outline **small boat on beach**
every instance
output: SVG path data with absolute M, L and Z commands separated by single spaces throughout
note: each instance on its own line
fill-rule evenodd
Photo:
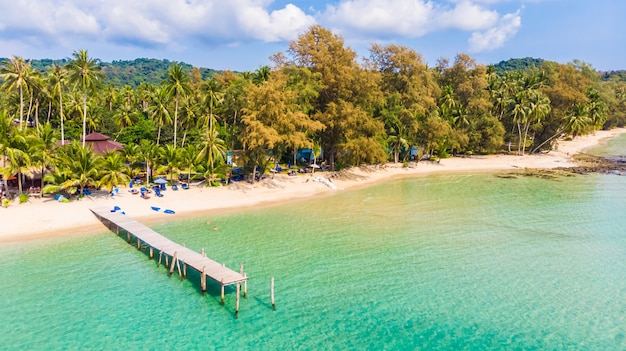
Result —
M 162 212 L 168 214 L 175 214 L 175 211 L 174 211 L 170 209 L 164 209 L 159 207 L 153 206 L 151 206 L 152 210 L 159 212 Z

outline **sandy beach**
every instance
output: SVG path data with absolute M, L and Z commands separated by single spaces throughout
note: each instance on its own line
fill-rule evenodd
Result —
M 133 194 L 125 187 L 120 187 L 117 195 L 113 197 L 104 191 L 96 192 L 78 201 L 74 200 L 68 203 L 60 203 L 48 195 L 41 199 L 33 198 L 23 205 L 14 200 L 7 208 L 0 208 L 0 242 L 21 241 L 35 238 L 77 235 L 102 232 L 107 230 L 88 209 L 93 208 L 112 208 L 117 205 L 128 215 L 147 224 L 155 223 L 192 216 L 210 216 L 218 212 L 242 210 L 246 208 L 320 196 L 327 196 L 335 192 L 368 185 L 398 177 L 410 177 L 445 172 L 492 171 L 522 168 L 540 168 L 544 169 L 576 166 L 571 156 L 626 132 L 626 127 L 607 131 L 598 131 L 593 134 L 566 141 L 559 141 L 558 149 L 545 154 L 520 156 L 498 155 L 443 159 L 438 163 L 427 162 L 411 163 L 407 168 L 400 164 L 390 164 L 345 170 L 328 182 L 329 173 L 321 172 L 291 176 L 284 174 L 271 175 L 259 183 L 236 182 L 228 186 L 208 188 L 203 185 L 193 186 L 188 190 L 168 190 L 163 192 L 164 196 L 145 199 Z M 176 211 L 173 215 L 152 211 L 151 205 Z

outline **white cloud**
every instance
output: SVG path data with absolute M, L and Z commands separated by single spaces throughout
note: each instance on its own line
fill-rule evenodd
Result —
M 332 26 L 343 31 L 355 32 L 378 33 L 382 35 L 394 35 L 420 36 L 429 32 L 432 25 L 431 19 L 436 15 L 436 9 L 432 2 L 425 2 L 421 0 L 391 0 L 387 1 L 369 0 L 348 0 L 340 2 L 337 6 L 328 6 L 323 16 Z
M 503 15 L 490 8 L 499 3 L 511 2 L 511 0 L 395 0 L 382 1 L 376 0 L 342 0 L 336 5 L 327 7 L 325 11 L 320 15 L 319 20 L 330 24 L 334 30 L 351 39 L 382 40 L 422 37 L 432 33 L 451 31 L 467 32 L 469 46 L 468 50 L 475 53 L 494 49 L 503 46 L 505 42 L 515 35 L 521 27 L 521 18 L 519 9 L 516 13 Z M 528 0 L 517 0 L 523 2 Z
M 329 6 L 320 18 L 341 32 L 356 36 L 360 33 L 373 34 L 382 37 L 400 36 L 419 37 L 434 32 L 451 29 L 466 31 L 473 31 L 486 29 L 494 25 L 499 19 L 498 13 L 485 7 L 475 0 L 460 0 L 451 2 L 420 0 L 389 0 L 384 2 L 377 0 L 342 0 L 335 6 Z
M 88 36 L 93 41 L 141 47 L 168 46 L 180 44 L 190 38 L 195 38 L 207 43 L 218 45 L 236 41 L 260 40 L 265 41 L 276 41 L 293 39 L 306 28 L 315 23 L 315 19 L 292 4 L 270 12 L 267 7 L 274 1 L 266 0 L 117 0 L 13 0 L 0 2 L 0 40 L 26 40 L 33 37 L 46 38 L 41 40 L 51 44 L 58 43 L 69 39 L 73 36 Z
M 259 7 L 248 7 L 243 11 L 239 12 L 237 17 L 241 28 L 245 30 L 246 34 L 253 38 L 259 39 L 270 42 L 294 39 L 307 28 L 315 23 L 314 18 L 307 15 L 299 8 L 292 4 L 288 4 L 284 9 L 276 10 L 269 13 L 263 8 Z
M 433 21 L 437 25 L 436 29 L 458 29 L 466 31 L 471 30 L 478 30 L 486 28 L 497 22 L 499 16 L 497 12 L 488 10 L 479 5 L 469 1 L 460 1 L 455 7 L 450 10 L 442 11 L 436 14 L 436 20 Z
M 38 35 L 53 36 L 62 33 L 77 33 L 94 34 L 98 28 L 96 17 L 69 3 L 47 0 L 35 2 L 26 0 L 14 0 L 0 3 L 0 12 L 3 16 L 0 20 L 0 31 L 5 32 L 9 32 L 13 37 Z M 4 34 L 1 35 L 6 38 Z
M 475 53 L 493 50 L 503 46 L 505 42 L 517 33 L 521 26 L 521 18 L 518 10 L 516 13 L 504 15 L 495 26 L 484 31 L 480 32 L 474 32 L 468 40 L 470 52 Z

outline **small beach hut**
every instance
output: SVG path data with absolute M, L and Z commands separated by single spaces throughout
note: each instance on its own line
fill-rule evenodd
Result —
M 96 152 L 103 154 L 107 153 L 109 151 L 115 151 L 123 149 L 124 146 L 120 143 L 109 139 L 111 137 L 95 132 L 88 134 L 85 138 L 85 145 L 92 148 Z

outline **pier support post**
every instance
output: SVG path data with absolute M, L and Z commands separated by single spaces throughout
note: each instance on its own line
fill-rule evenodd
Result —
M 225 287 L 223 283 L 223 279 L 222 278 L 221 285 L 221 304 L 224 305 L 224 295 Z
M 183 276 L 181 272 L 180 264 L 180 260 L 178 259 L 176 260 L 176 264 L 178 271 L 181 282 L 183 280 Z
M 201 289 L 203 294 L 206 293 L 206 279 L 205 268 L 203 265 L 201 276 Z
M 244 275 L 243 274 L 243 270 L 244 268 L 242 263 L 240 263 L 240 274 Z
M 159 258 L 157 266 L 158 267 L 160 266 L 162 258 L 162 253 L 163 253 L 161 249 L 159 252 Z
M 140 250 L 141 250 L 141 241 L 137 236 L 137 249 Z
M 151 247 L 150 246 L 149 256 L 150 260 L 152 260 L 154 256 L 153 252 L 153 248 Z
M 172 256 L 172 261 L 169 271 L 170 276 L 172 274 L 174 270 L 175 264 L 177 261 L 177 252 L 175 251 L 173 257 Z
M 271 287 L 270 285 L 271 293 L 270 291 L 271 296 L 271 300 L 272 308 L 275 309 L 274 289 L 274 277 L 271 277 Z
M 247 298 L 247 280 L 248 279 L 244 280 L 243 294 L 244 298 Z M 245 278 L 247 278 L 247 274 L 245 273 L 243 274 Z
M 235 314 L 238 314 L 239 310 L 240 298 L 240 288 L 241 284 L 239 281 L 236 286 L 236 305 Z
M 127 242 L 130 244 L 131 241 L 130 232 L 127 231 Z
M 205 249 L 203 248 L 202 247 L 201 252 L 202 257 L 206 257 Z
M 183 276 L 185 280 L 187 277 L 187 267 L 186 263 L 183 262 Z

